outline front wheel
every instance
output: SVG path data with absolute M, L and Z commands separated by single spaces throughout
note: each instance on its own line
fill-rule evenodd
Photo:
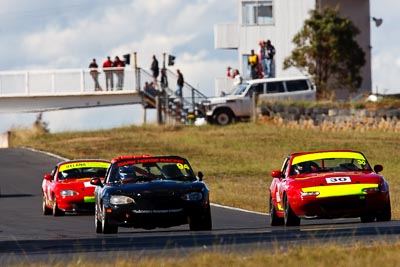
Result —
M 199 216 L 200 215 L 191 215 L 189 218 L 189 227 L 191 231 L 208 231 L 212 230 L 212 225 L 211 210 L 209 204 L 205 213 Z
M 95 229 L 96 233 L 102 233 L 103 231 L 102 225 L 102 221 L 98 219 L 98 214 L 99 216 L 98 211 L 97 204 L 95 204 L 95 216 L 94 214 Z
M 284 224 L 287 226 L 299 226 L 300 224 L 300 218 L 296 216 L 291 207 L 288 199 L 287 196 L 285 196 L 284 201 Z
M 58 205 L 56 197 L 53 197 L 53 201 L 52 212 L 53 216 L 60 216 L 64 215 L 64 212 L 58 208 Z
M 233 119 L 233 117 L 232 113 L 228 110 L 224 109 L 225 110 L 218 110 L 213 117 L 215 118 L 213 119 L 215 123 L 221 126 L 223 126 L 227 125 L 231 123 Z
M 118 225 L 114 225 L 109 223 L 109 216 L 107 212 L 106 213 L 106 208 L 103 204 L 102 209 L 101 223 L 102 231 L 105 234 L 114 234 L 118 232 Z

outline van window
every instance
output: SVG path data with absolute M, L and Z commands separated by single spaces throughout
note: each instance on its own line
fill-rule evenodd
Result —
M 301 91 L 310 89 L 309 88 L 309 86 L 306 80 L 293 80 L 291 81 L 286 81 L 286 87 L 288 92 Z
M 264 84 L 262 83 L 257 83 L 259 84 L 255 84 L 251 85 L 250 89 L 249 89 L 247 94 L 248 96 L 253 94 L 254 91 L 257 95 L 265 93 L 264 92 Z
M 282 82 L 267 82 L 267 93 L 276 93 L 285 92 L 284 87 Z

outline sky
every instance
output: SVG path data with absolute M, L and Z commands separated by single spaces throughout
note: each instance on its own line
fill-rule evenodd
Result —
M 182 70 L 185 80 L 207 95 L 212 96 L 214 92 L 214 78 L 225 75 L 226 66 L 237 67 L 237 54 L 233 51 L 214 49 L 214 24 L 238 22 L 237 0 L 65 0 L 0 0 L 0 71 L 76 68 L 86 68 L 93 57 L 101 64 L 107 56 L 122 55 L 137 51 L 139 67 L 150 69 L 151 57 L 154 53 L 160 60 L 163 53 L 176 55 L 176 63 L 174 67 Z M 400 24 L 400 17 L 397 13 L 400 8 L 400 1 L 388 0 L 371 0 L 371 16 L 383 18 L 383 24 L 378 28 L 371 24 L 372 67 L 373 92 L 386 93 L 400 93 L 400 87 L 396 78 L 400 75 L 400 37 L 396 26 Z M 135 124 L 141 125 L 142 119 L 142 110 L 140 105 L 45 112 L 42 117 L 48 124 L 51 132 L 109 128 Z M 22 114 L 0 114 L 0 133 L 8 130 L 13 127 L 24 127 L 32 124 L 37 114 L 26 113 Z M 154 116 L 149 113 L 148 122 L 154 121 Z

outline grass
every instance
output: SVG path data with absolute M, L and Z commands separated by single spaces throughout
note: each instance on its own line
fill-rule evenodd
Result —
M 152 126 L 138 127 L 134 126 L 107 130 L 86 132 L 70 132 L 51 134 L 39 129 L 12 129 L 11 142 L 12 146 L 26 146 L 55 153 L 67 158 L 102 158 L 109 159 L 121 155 L 141 154 L 148 153 L 156 155 L 174 154 L 183 156 L 189 159 L 195 171 L 201 170 L 205 175 L 204 179 L 211 190 L 211 202 L 257 211 L 267 212 L 268 198 L 268 187 L 271 180 L 270 174 L 271 170 L 280 168 L 285 156 L 290 152 L 326 149 L 354 149 L 363 151 L 372 165 L 383 164 L 384 168 L 382 173 L 390 184 L 393 218 L 400 218 L 400 181 L 398 177 L 400 138 L 399 133 L 378 131 L 327 131 L 320 129 L 302 129 L 278 126 L 267 123 L 243 123 L 222 127 L 211 126 L 195 127 Z M 299 246 L 293 245 L 288 248 L 262 249 L 251 251 L 234 252 L 194 249 L 192 253 L 177 256 L 169 255 L 158 257 L 123 257 L 109 260 L 116 266 L 132 266 L 132 261 L 137 266 L 293 266 L 397 266 L 400 259 L 397 252 L 400 248 L 400 241 L 392 243 L 375 242 L 348 244 L 344 245 L 332 243 L 319 244 L 317 249 L 313 246 Z M 94 266 L 109 265 L 109 263 L 95 263 L 89 259 L 78 257 L 75 261 L 71 261 L 67 266 Z M 53 263 L 52 266 L 65 266 L 65 263 Z

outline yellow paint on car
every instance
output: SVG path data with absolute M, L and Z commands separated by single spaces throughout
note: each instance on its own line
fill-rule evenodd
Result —
M 362 195 L 366 195 L 367 193 L 362 191 L 364 190 L 362 189 L 369 188 L 378 188 L 378 184 L 352 184 L 348 185 L 337 185 L 323 186 L 319 186 L 303 188 L 302 189 L 303 192 L 319 192 L 319 194 L 316 198 L 334 197 L 341 196 Z
M 317 152 L 319 153 L 314 153 L 302 155 L 295 157 L 292 162 L 293 165 L 299 163 L 309 161 L 324 159 L 335 158 L 347 158 L 354 159 L 365 160 L 365 158 L 362 154 L 355 152 Z
M 95 202 L 95 197 L 93 196 L 86 196 L 85 195 L 84 200 L 85 203 L 90 202 Z
M 73 163 L 68 163 L 60 166 L 59 171 L 62 172 L 66 170 L 81 168 L 108 168 L 110 164 L 111 163 L 103 162 L 71 162 Z

